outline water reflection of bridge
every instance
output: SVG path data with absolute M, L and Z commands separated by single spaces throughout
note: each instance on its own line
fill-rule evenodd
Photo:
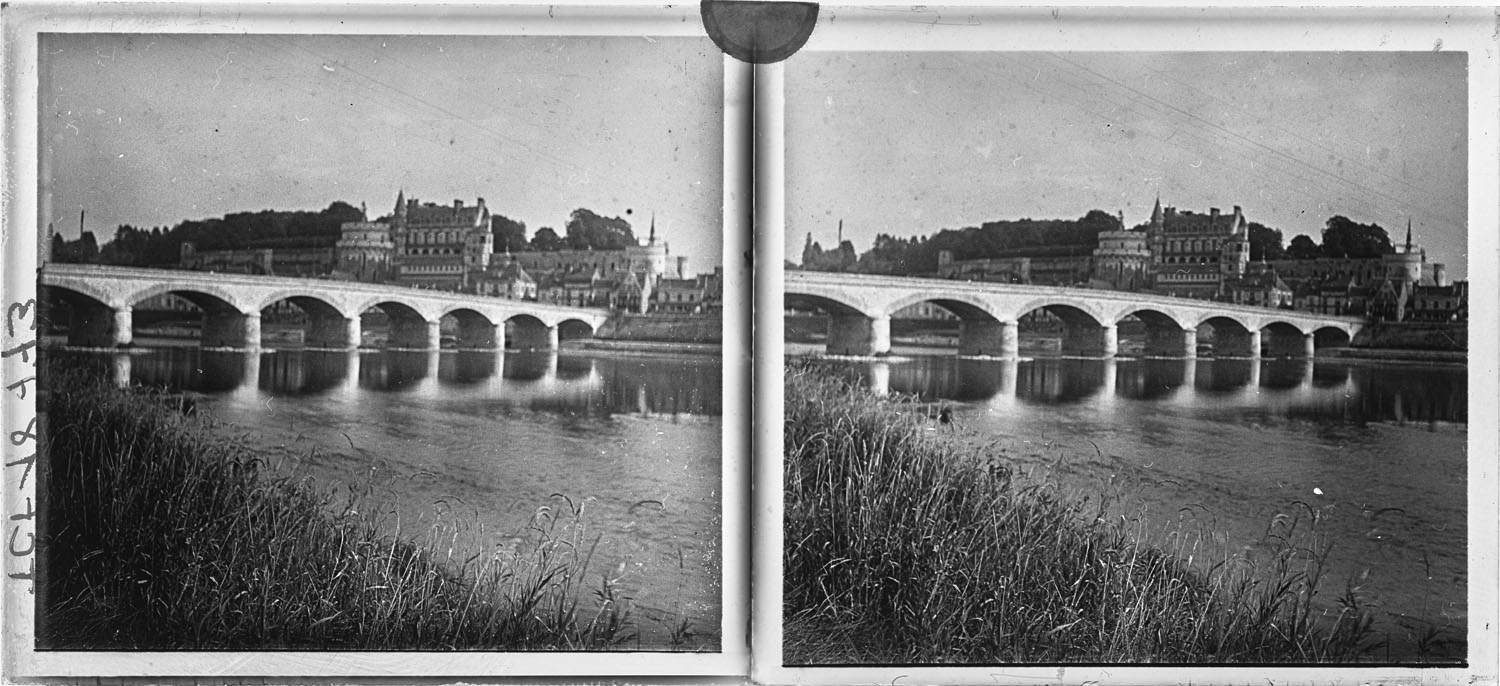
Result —
M 896 392 L 982 405 L 999 410 L 1018 403 L 1033 405 L 1091 404 L 1106 409 L 1121 401 L 1143 401 L 1208 408 L 1262 408 L 1270 412 L 1295 416 L 1312 406 L 1318 408 L 1318 416 L 1339 415 L 1349 419 L 1376 417 L 1395 421 L 1467 421 L 1467 385 L 1461 370 L 1444 374 L 1445 383 L 1434 384 L 1432 369 L 1380 369 L 1378 373 L 1355 373 L 1350 366 L 1303 359 L 1269 361 L 1253 359 L 1037 359 L 1031 360 L 922 357 L 908 361 L 863 363 L 862 372 L 871 388 L 879 393 Z
M 596 414 L 630 413 L 718 415 L 721 411 L 721 383 L 716 359 L 702 364 L 685 364 L 680 360 L 611 360 L 546 351 L 529 352 L 483 351 L 338 351 L 298 350 L 262 352 L 201 350 L 196 348 L 161 348 L 144 352 L 107 354 L 116 385 L 131 383 L 211 394 L 223 394 L 242 402 L 260 402 L 280 396 L 314 396 L 351 402 L 375 394 L 397 394 L 417 401 L 495 403 L 538 410 Z M 87 357 L 97 354 L 61 351 L 52 354 Z

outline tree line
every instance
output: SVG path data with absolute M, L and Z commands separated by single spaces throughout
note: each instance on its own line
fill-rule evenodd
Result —
M 71 242 L 53 233 L 50 248 L 52 262 L 93 263 L 139 267 L 157 267 L 179 264 L 183 244 L 190 243 L 199 251 L 273 249 L 332 249 L 339 240 L 343 223 L 365 221 L 364 211 L 340 200 L 319 211 L 267 211 L 230 213 L 218 218 L 186 220 L 168 229 L 160 227 L 145 229 L 126 224 L 117 226 L 111 239 L 101 244 L 93 231 L 85 231 Z M 492 212 L 491 227 L 496 252 L 556 251 L 566 249 L 616 250 L 637 244 L 629 221 L 618 217 L 603 217 L 583 207 L 572 211 L 562 236 L 553 228 L 541 227 L 527 240 L 525 223 Z
M 1101 210 L 1091 210 L 1081 218 L 1044 220 L 1027 219 L 986 222 L 977 227 L 942 230 L 934 234 L 904 237 L 878 233 L 870 249 L 860 254 L 848 239 L 833 249 L 825 250 L 820 243 L 810 241 L 804 249 L 802 268 L 823 271 L 843 271 L 888 274 L 917 274 L 937 272 L 939 252 L 950 251 L 954 260 L 992 259 L 1024 254 L 1028 256 L 1087 256 L 1097 247 L 1100 232 L 1119 230 L 1119 219 Z M 1327 219 L 1319 242 L 1306 235 L 1298 235 L 1285 245 L 1282 231 L 1254 222 L 1247 223 L 1251 261 L 1265 260 L 1333 258 L 1370 258 L 1395 252 L 1387 231 L 1376 223 L 1360 224 L 1340 214 Z M 1173 218 L 1188 221 L 1205 216 L 1184 212 Z M 1144 231 L 1149 225 L 1142 223 L 1131 230 Z

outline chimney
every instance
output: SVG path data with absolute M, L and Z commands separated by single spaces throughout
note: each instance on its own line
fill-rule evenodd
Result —
M 1220 216 L 1220 209 L 1216 207 L 1210 207 L 1210 214 L 1211 226 L 1216 225 Z
M 480 208 L 485 208 L 485 201 L 483 197 L 477 198 L 476 206 Z

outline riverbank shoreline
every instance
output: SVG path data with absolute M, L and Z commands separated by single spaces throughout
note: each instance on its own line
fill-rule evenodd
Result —
M 1467 365 L 1469 355 L 1467 351 L 1431 350 L 1387 348 L 1351 348 L 1332 348 L 1320 350 L 1318 358 L 1352 361 L 1361 360 L 1388 362 L 1458 365 Z
M 575 339 L 561 343 L 560 351 L 575 350 L 603 351 L 658 355 L 672 355 L 685 354 L 714 357 L 722 355 L 722 345 L 718 343 L 703 343 L 612 339 Z
M 1024 455 L 1036 450 L 1062 450 L 1034 436 L 975 436 L 941 419 L 951 403 L 873 394 L 837 372 L 810 373 L 826 365 L 801 363 L 788 370 L 786 436 L 786 656 L 798 665 L 861 662 L 1257 662 L 1283 664 L 1390 661 L 1392 653 L 1418 663 L 1449 664 L 1454 657 L 1383 644 L 1395 636 L 1371 634 L 1367 618 L 1382 608 L 1361 606 L 1341 575 L 1323 577 L 1306 556 L 1287 549 L 1293 535 L 1318 540 L 1318 511 L 1286 510 L 1272 525 L 1293 527 L 1246 548 L 1236 541 L 1221 550 L 1198 530 L 1164 531 L 1143 546 L 1135 527 L 1149 527 L 1152 513 L 1131 511 L 1137 502 L 1128 486 L 1082 488 L 1059 481 Z M 1301 609 L 1256 627 L 1227 620 L 1254 615 L 1257 602 Z M 1279 588 L 1291 580 L 1290 593 L 1279 600 L 1247 591 L 1244 582 L 1261 589 Z M 1143 560 L 1166 560 L 1165 572 L 1135 580 Z M 991 613 L 1009 601 L 1027 609 L 1018 616 Z M 1229 630 L 1231 642 L 1194 643 L 1220 630 Z M 1165 592 L 1186 587 L 1208 590 L 1183 598 Z M 1087 460 L 1056 454 L 1056 460 L 1094 464 L 1092 452 Z M 1291 627 L 1303 634 L 1267 638 Z M 946 616 L 968 618 L 956 624 L 935 621 Z M 1189 605 L 1195 621 L 1175 616 Z M 887 577 L 903 580 L 901 588 L 888 588 Z M 934 620 L 913 623 L 908 611 Z M 1130 614 L 1151 607 L 1151 617 Z M 1056 532 L 1032 542 L 1037 532 Z
M 136 387 L 119 390 L 81 372 L 47 369 L 49 393 L 41 409 L 49 446 L 42 516 L 52 540 L 39 567 L 38 645 L 52 649 L 357 649 L 616 650 L 634 647 L 636 624 L 629 599 L 620 597 L 589 568 L 590 549 L 581 509 L 557 496 L 545 519 L 519 523 L 516 551 L 505 556 L 454 557 L 437 530 L 409 532 L 366 500 L 376 485 L 358 479 L 319 485 L 282 471 L 177 395 Z

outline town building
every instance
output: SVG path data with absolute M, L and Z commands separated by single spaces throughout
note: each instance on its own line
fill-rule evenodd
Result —
M 395 210 L 389 222 L 393 250 L 395 282 L 404 285 L 458 291 L 469 291 L 479 275 L 488 269 L 493 250 L 493 238 L 490 213 L 483 198 L 478 198 L 475 205 L 467 207 L 461 199 L 455 199 L 451 206 L 421 203 L 415 198 L 405 200 L 404 191 L 398 192 Z M 364 229 L 346 225 L 348 230 L 358 232 Z
M 193 244 L 185 242 L 180 246 L 178 268 L 198 271 L 302 277 L 314 277 L 327 274 L 332 270 L 337 258 L 336 248 L 322 248 L 271 249 L 267 248 L 231 250 L 197 251 Z
M 339 271 L 348 278 L 362 282 L 381 283 L 394 280 L 395 244 L 392 239 L 389 224 L 366 221 L 345 223 L 341 227 L 341 236 L 336 245 Z

